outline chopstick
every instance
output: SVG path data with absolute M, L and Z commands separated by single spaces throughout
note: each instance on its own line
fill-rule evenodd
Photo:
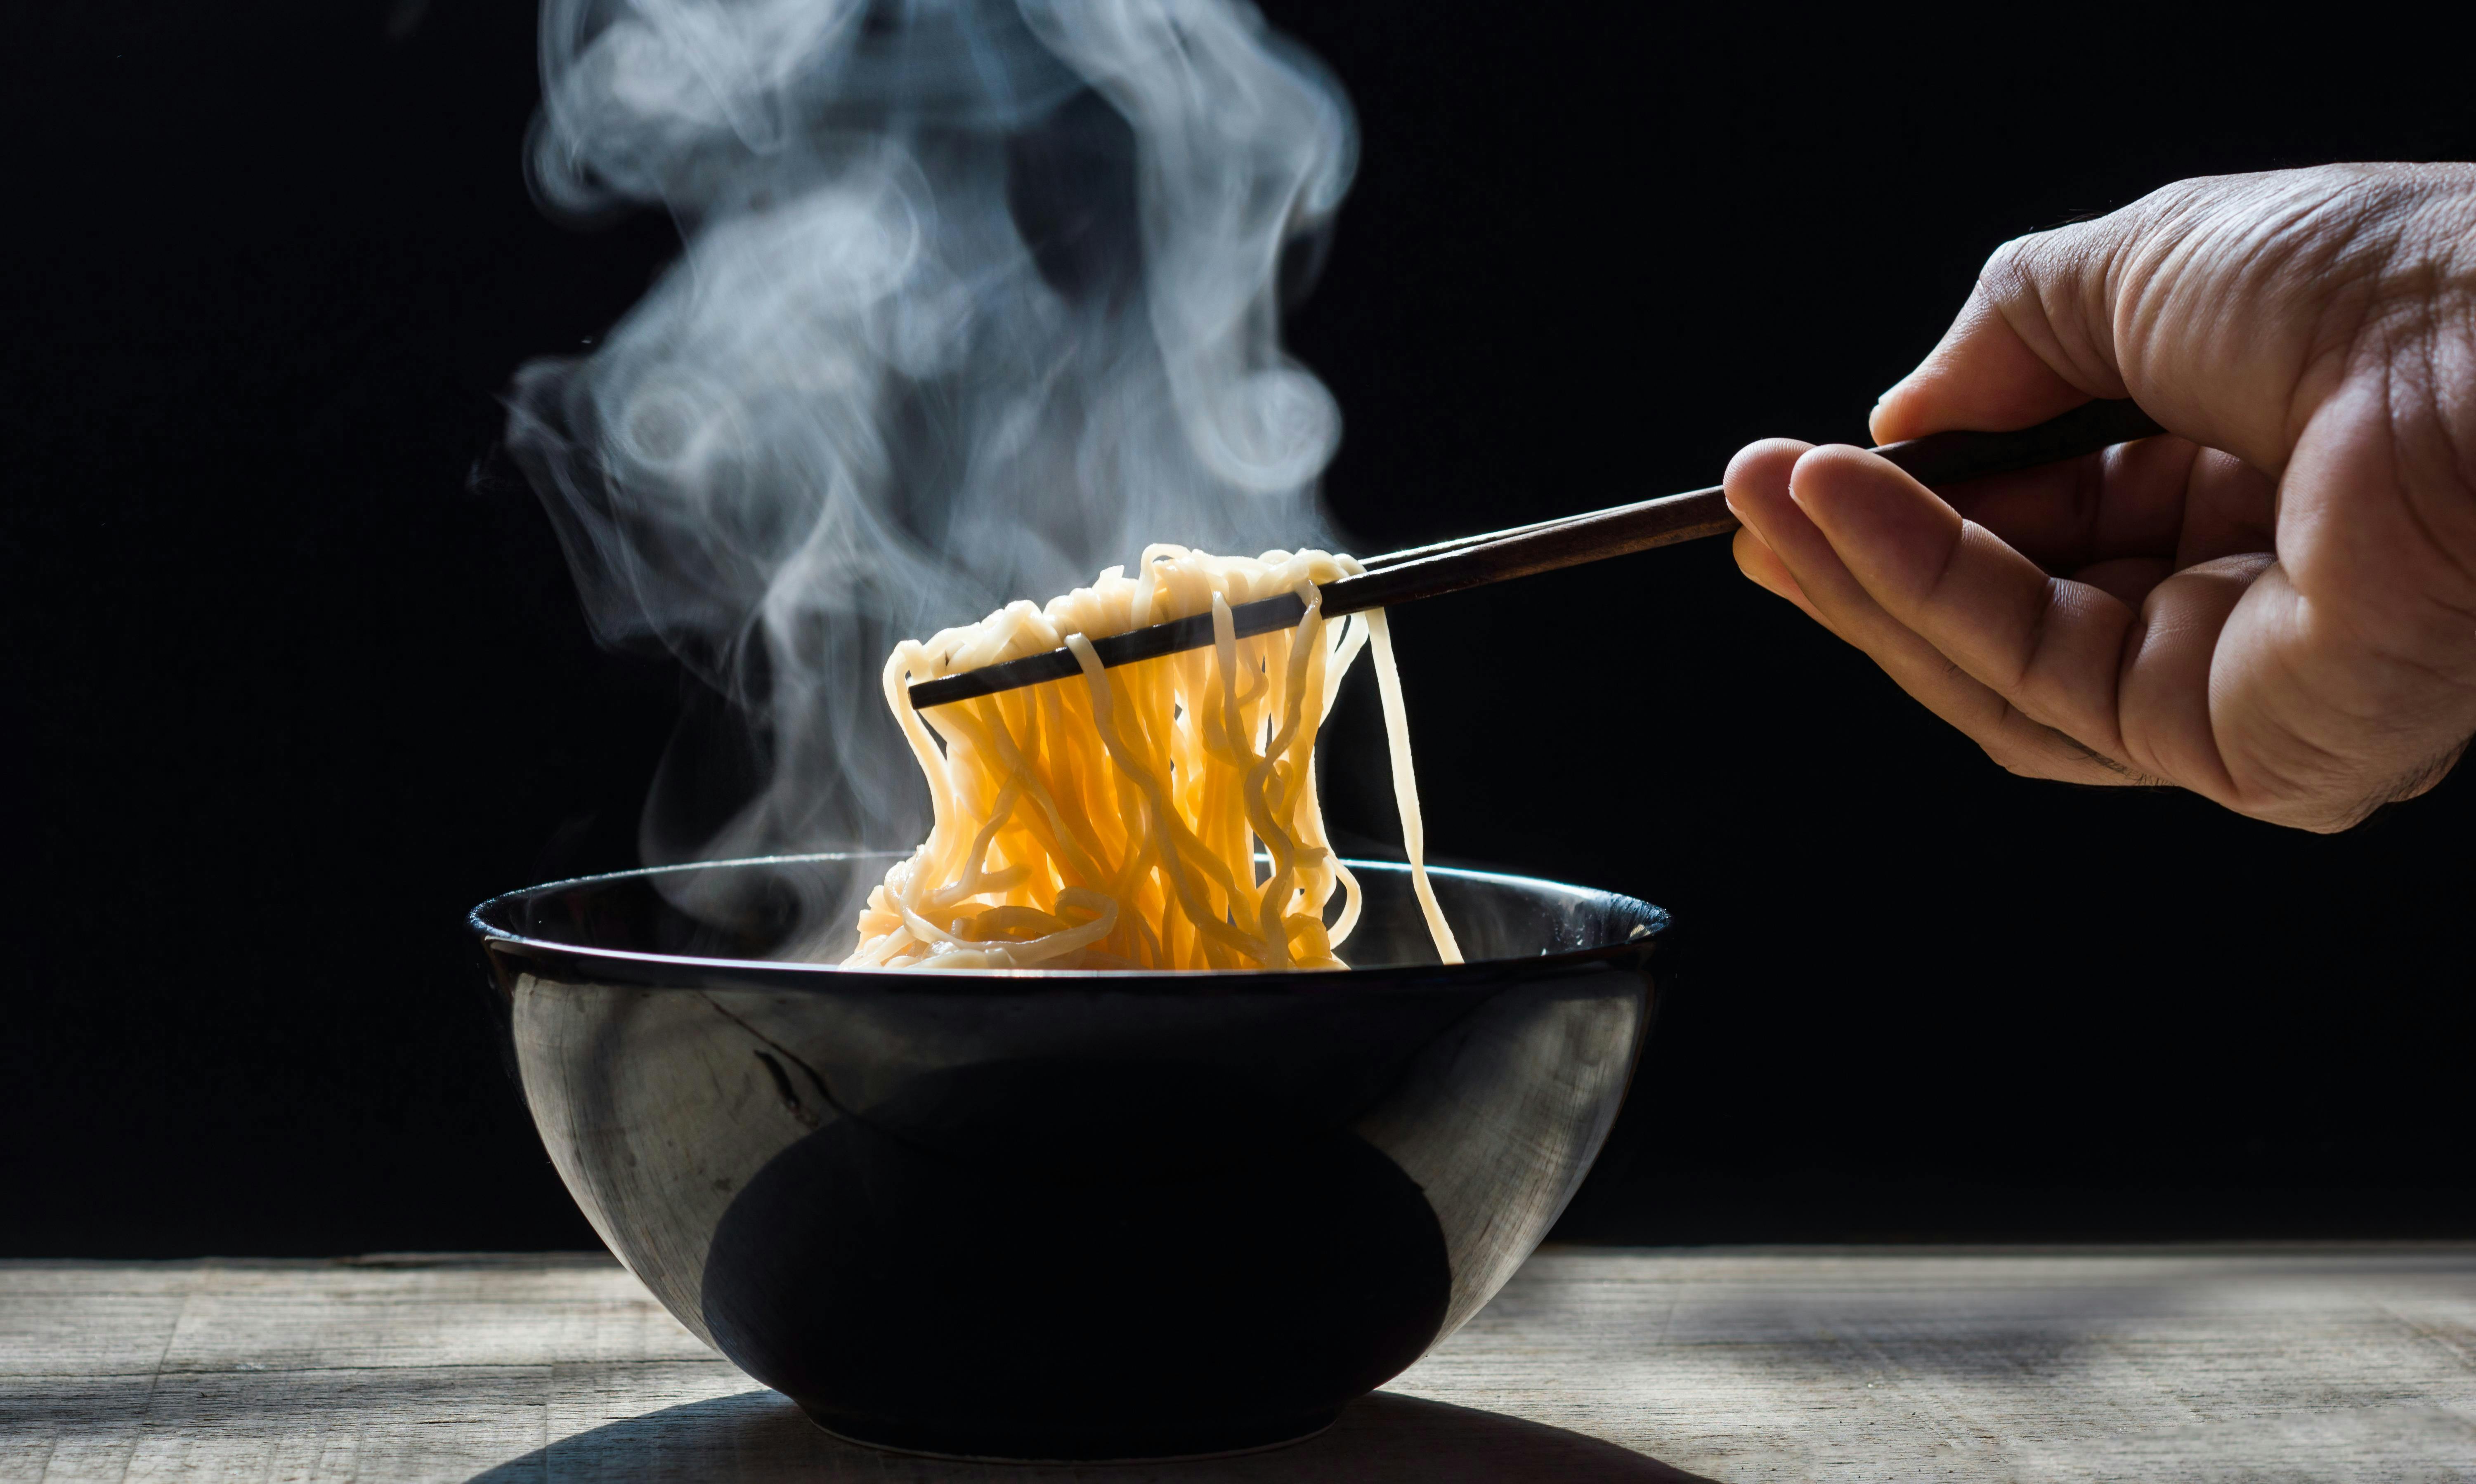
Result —
M 1365 573 L 1319 584 L 1321 611 L 1328 619 L 1735 531 L 1740 524 L 1727 508 L 1721 488 L 1717 486 L 1399 551 L 1365 560 Z M 2098 401 L 2029 429 L 2003 433 L 1951 432 L 1883 446 L 1872 451 L 1929 486 L 1948 485 L 2059 462 L 2165 431 L 2130 401 Z M 1070 650 L 1060 649 L 909 685 L 907 698 L 918 710 L 1077 675 L 1081 668 Z M 1209 612 L 1090 641 L 1100 662 L 1110 668 L 1214 644 Z M 1297 626 L 1306 606 L 1293 592 L 1235 606 L 1229 611 L 1239 638 Z

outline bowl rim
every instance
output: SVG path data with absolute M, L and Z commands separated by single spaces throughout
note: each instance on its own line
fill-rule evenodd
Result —
M 468 909 L 464 922 L 495 963 L 501 952 L 513 952 L 535 962 L 595 969 L 591 977 L 641 988 L 714 988 L 717 980 L 777 988 L 862 988 L 1022 994 L 1047 987 L 1139 991 L 1151 986 L 1191 995 L 1200 990 L 1304 993 L 1373 989 L 1474 978 L 1539 977 L 1606 965 L 1646 961 L 1673 923 L 1668 910 L 1622 892 L 1504 872 L 1428 865 L 1429 876 L 1514 885 L 1560 894 L 1603 899 L 1636 910 L 1643 919 L 1628 937 L 1619 942 L 1529 956 L 1475 959 L 1457 964 L 1399 964 L 1353 967 L 1341 971 L 1040 969 L 855 969 L 833 963 L 719 957 L 596 947 L 530 936 L 486 920 L 493 908 L 555 891 L 704 870 L 837 860 L 898 860 L 912 852 L 857 850 L 765 855 L 637 868 L 548 881 L 497 894 Z M 1351 870 L 1408 874 L 1406 862 L 1343 859 Z

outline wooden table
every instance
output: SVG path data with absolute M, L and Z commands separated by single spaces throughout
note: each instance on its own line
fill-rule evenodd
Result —
M 1548 1250 L 1439 1351 L 1312 1443 L 1272 1453 L 1195 1465 L 1024 1469 L 947 1464 L 838 1445 L 688 1336 L 603 1256 L 378 1257 L 344 1262 L 0 1263 L 0 1480 L 531 1480 L 1140 1481 L 2476 1481 L 2476 1247 L 2408 1246 L 2338 1249 Z

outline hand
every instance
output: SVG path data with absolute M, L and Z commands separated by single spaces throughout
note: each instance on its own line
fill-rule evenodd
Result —
M 2171 433 L 2065 465 L 1952 487 L 1944 500 L 1865 451 L 1771 439 L 1741 450 L 1724 479 L 1743 571 L 1868 654 L 1906 690 L 2018 775 L 2089 783 L 2178 784 L 2246 815 L 2310 829 L 2338 830 L 2440 779 L 2476 731 L 2476 165 L 2361 165 L 2182 182 L 2102 219 L 2016 240 L 1996 252 L 1944 341 L 1874 408 L 1870 431 L 1885 443 L 1949 429 L 2011 430 L 2035 424 L 2092 398 L 2132 398 Z

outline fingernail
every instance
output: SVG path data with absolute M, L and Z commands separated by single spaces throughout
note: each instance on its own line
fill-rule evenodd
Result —
M 1874 406 L 1869 411 L 1867 424 L 1870 436 L 1879 428 L 1886 407 L 1906 383 L 1906 377 L 1900 382 L 1895 383 L 1879 396 Z

